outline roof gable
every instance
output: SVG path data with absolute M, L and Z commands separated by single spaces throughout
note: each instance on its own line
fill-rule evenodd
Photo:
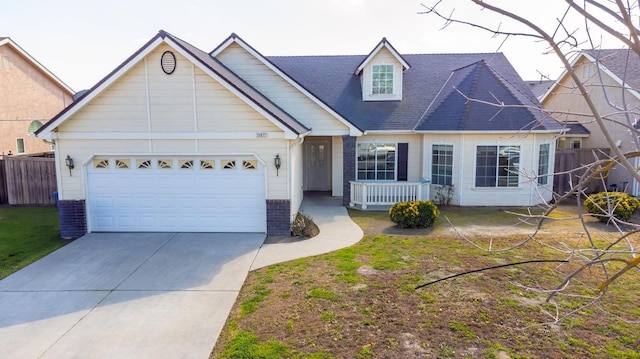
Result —
M 403 73 L 403 101 L 377 101 L 365 102 L 361 100 L 361 82 L 359 77 L 353 73 L 352 69 L 361 64 L 366 56 L 362 55 L 324 56 L 269 57 L 269 59 L 306 87 L 313 88 L 315 93 L 338 112 L 368 132 L 403 131 L 412 132 L 425 116 L 427 110 L 432 111 L 443 99 L 445 86 L 449 84 L 448 92 L 452 89 L 450 76 L 455 73 L 459 77 L 463 77 L 464 71 L 472 71 L 470 65 L 482 61 L 491 68 L 503 86 L 508 86 L 512 94 L 522 106 L 542 109 L 528 85 L 524 83 L 502 53 L 481 53 L 479 54 L 413 54 L 403 56 L 413 65 Z M 546 125 L 536 129 L 546 131 L 556 128 L 555 121 L 542 115 L 540 111 L 531 111 L 526 115 Z M 499 128 L 495 125 L 483 131 L 512 131 L 513 126 Z
M 58 126 L 74 114 L 113 83 L 131 68 L 161 44 L 166 43 L 197 66 L 255 109 L 292 137 L 307 133 L 309 129 L 304 126 L 241 79 L 219 62 L 204 52 L 162 30 L 136 52 L 88 91 L 48 122 L 36 132 L 37 136 L 45 138 Z
M 416 131 L 489 131 L 493 130 L 510 131 L 522 131 L 548 129 L 542 121 L 544 117 L 539 117 L 530 111 L 529 103 L 517 94 L 517 90 L 504 80 L 484 61 L 480 61 L 465 67 L 454 71 L 433 103 L 421 121 L 416 127 Z M 549 120 L 550 124 L 556 123 Z
M 571 67 L 574 68 L 583 60 L 593 63 L 598 65 L 600 71 L 608 76 L 621 86 L 625 88 L 635 97 L 640 99 L 640 60 L 635 52 L 629 49 L 591 49 L 582 51 L 573 58 L 570 63 Z M 540 98 L 542 103 L 546 102 L 547 98 L 554 93 L 555 89 L 569 76 L 569 72 L 565 69 L 555 82 Z
M 403 70 L 406 70 L 410 68 L 409 64 L 395 49 L 387 40 L 384 36 L 382 39 L 370 53 L 362 61 L 355 69 L 355 75 L 359 75 L 373 58 L 383 49 L 388 50 L 399 63 L 403 66 Z
M 362 130 L 356 125 L 345 118 L 338 113 L 321 99 L 316 96 L 313 91 L 298 82 L 266 57 L 264 56 L 241 38 L 241 37 L 234 33 L 231 34 L 231 35 L 209 53 L 210 56 L 215 58 L 227 49 L 235 44 L 239 46 L 264 65 L 283 79 L 292 86 L 314 102 L 343 124 L 347 126 L 350 130 L 351 135 L 355 135 L 358 136 L 362 134 Z
M 16 43 L 9 37 L 0 37 L 0 47 L 4 46 L 8 46 L 10 47 L 28 61 L 37 69 L 56 84 L 70 95 L 74 95 L 74 91 L 66 84 L 40 63 Z

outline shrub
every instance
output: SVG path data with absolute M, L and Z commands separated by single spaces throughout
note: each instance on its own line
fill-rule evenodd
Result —
M 421 200 L 423 201 L 414 201 L 400 202 L 393 205 L 389 210 L 390 219 L 400 227 L 403 228 L 425 228 L 431 226 L 438 217 L 440 213 L 438 208 L 432 201 Z
M 291 225 L 291 232 L 292 236 L 299 237 L 305 237 L 310 238 L 314 237 L 319 233 L 319 229 L 310 216 L 302 213 L 297 213 L 295 218 Z
M 588 196 L 584 202 L 585 209 L 601 222 L 606 223 L 610 222 L 612 216 L 619 220 L 625 221 L 629 220 L 632 216 L 640 207 L 640 201 L 634 197 L 622 192 L 601 192 Z

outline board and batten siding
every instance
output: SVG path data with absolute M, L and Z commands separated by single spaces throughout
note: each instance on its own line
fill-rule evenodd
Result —
M 160 45 L 71 117 L 59 126 L 56 142 L 60 172 L 59 182 L 61 199 L 84 199 L 84 174 L 81 167 L 95 155 L 112 155 L 120 153 L 130 155 L 213 155 L 236 154 L 254 155 L 265 164 L 267 179 L 266 199 L 289 199 L 287 175 L 289 166 L 288 151 L 289 141 L 284 139 L 284 132 L 274 124 L 175 51 L 177 62 L 176 71 L 170 75 L 164 74 L 159 66 L 162 53 L 172 48 L 167 45 Z M 75 160 L 76 167 L 70 176 L 64 162 L 67 153 Z M 280 155 L 282 165 L 277 176 L 272 162 L 276 154 Z
M 349 128 L 331 115 L 317 104 L 245 50 L 239 44 L 232 44 L 215 57 L 262 93 L 306 126 L 313 129 L 313 135 L 349 135 Z

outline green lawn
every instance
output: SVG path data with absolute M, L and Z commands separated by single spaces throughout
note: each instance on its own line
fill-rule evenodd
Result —
M 58 211 L 56 207 L 16 207 L 0 206 L 0 279 L 9 275 L 61 247 L 70 242 L 59 237 Z

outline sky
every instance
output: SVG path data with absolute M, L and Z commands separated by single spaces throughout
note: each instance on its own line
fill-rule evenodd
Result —
M 75 91 L 90 88 L 160 31 L 164 30 L 207 52 L 213 49 L 232 33 L 236 33 L 263 55 L 317 55 L 368 54 L 384 36 L 400 54 L 434 53 L 503 52 L 524 80 L 539 80 L 543 75 L 554 79 L 562 73 L 561 64 L 554 55 L 545 55 L 548 46 L 527 37 L 495 37 L 486 31 L 459 24 L 446 26 L 443 20 L 432 14 L 420 14 L 427 9 L 422 5 L 433 5 L 433 0 L 116 0 L 106 1 L 84 0 L 0 0 L 0 36 L 9 37 Z M 496 0 L 495 3 L 505 3 L 552 31 L 565 8 L 560 0 Z M 440 6 L 444 13 L 493 26 L 500 25 L 502 29 L 522 29 L 465 0 L 443 0 Z

